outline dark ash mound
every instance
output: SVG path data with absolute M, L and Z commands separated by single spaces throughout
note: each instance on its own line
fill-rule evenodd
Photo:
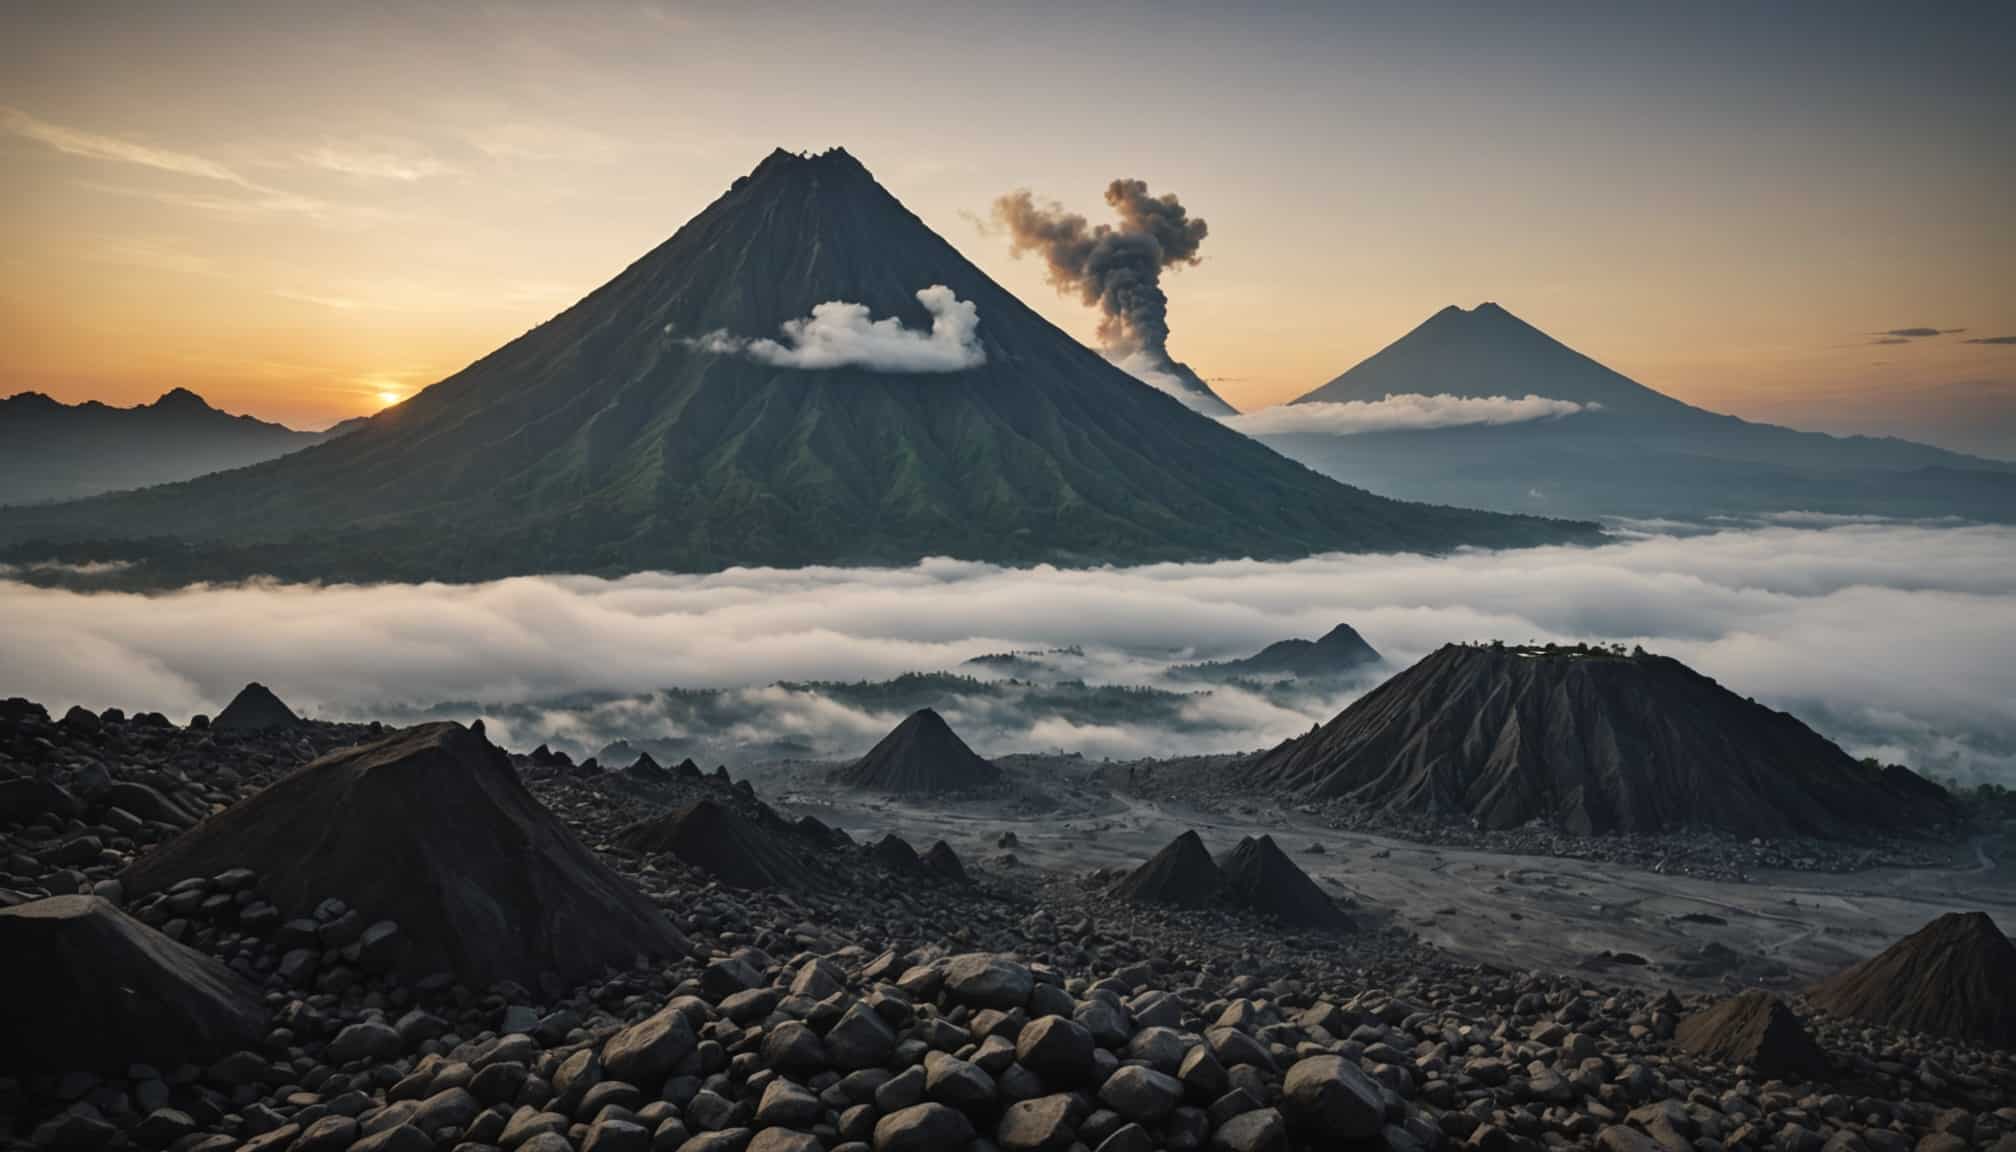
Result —
M 260 732 L 295 726 L 300 723 L 299 717 L 273 693 L 259 682 L 247 684 L 211 723 L 211 727 L 218 730 Z
M 782 842 L 782 834 L 774 836 L 748 822 L 733 807 L 704 798 L 683 809 L 631 825 L 614 838 L 616 846 L 640 854 L 669 854 L 735 888 L 803 890 L 820 886 L 819 873 Z
M 933 709 L 925 708 L 912 713 L 861 759 L 833 771 L 831 778 L 835 782 L 866 789 L 899 794 L 928 795 L 980 791 L 993 787 L 1001 781 L 998 767 L 974 753 Z
M 1805 1081 L 1825 1079 L 1829 1072 L 1825 1054 L 1789 1007 L 1771 993 L 1753 989 L 1680 1020 L 1675 1034 L 1676 1044 L 1685 1052 L 1733 1066 L 1747 1065 L 1766 1078 Z
M 1793 717 L 1738 696 L 1675 660 L 1640 653 L 1628 656 L 1597 649 L 1448 645 L 1361 697 L 1326 725 L 1227 770 L 1253 788 L 1310 799 L 1337 798 L 1374 810 L 1508 830 L 1536 820 L 1575 834 L 1646 834 L 1689 828 L 1716 828 L 1739 836 L 1853 838 L 1873 832 L 1921 832 L 1952 818 L 1954 805 L 1942 789 L 1907 771 L 1864 765 Z
M 643 955 L 672 956 L 687 951 L 685 939 L 650 902 L 599 860 L 524 788 L 505 754 L 459 724 L 437 722 L 322 757 L 135 862 L 122 876 L 128 893 L 138 896 L 189 878 L 249 867 L 261 876 L 267 897 L 288 916 L 306 916 L 325 898 L 340 897 L 369 921 L 395 921 L 408 941 L 397 969 L 416 978 L 445 970 L 478 987 L 506 979 L 536 987 L 542 973 L 575 982 Z
M 1220 899 L 1234 906 L 1267 914 L 1286 925 L 1340 932 L 1350 927 L 1350 920 L 1327 894 L 1267 836 L 1245 838 L 1216 862 L 1222 878 Z
M 1246 838 L 1214 862 L 1196 831 L 1187 831 L 1112 887 L 1114 896 L 1134 904 L 1156 904 L 1195 909 L 1222 907 L 1261 914 L 1289 927 L 1337 932 L 1351 928 L 1349 917 L 1268 837 Z
M 1116 895 L 1131 902 L 1160 904 L 1197 908 L 1208 907 L 1216 901 L 1223 878 L 1199 835 L 1192 830 L 1186 831 L 1120 881 L 1113 889 Z
M 1808 991 L 1809 1003 L 1828 1014 L 1891 1027 L 1961 1039 L 1986 1047 L 2016 1050 L 2016 949 L 1986 913 L 1948 913 L 1874 957 L 1828 979 Z
M 97 1071 L 121 1074 L 133 1063 L 172 1068 L 259 1046 L 266 1032 L 267 1015 L 256 990 L 211 957 L 178 944 L 95 896 L 55 896 L 0 910 L 0 957 L 6 957 L 7 983 L 0 995 L 0 1067 L 12 1072 Z

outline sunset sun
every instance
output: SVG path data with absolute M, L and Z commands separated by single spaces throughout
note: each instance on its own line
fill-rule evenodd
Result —
M 404 398 L 399 391 L 388 389 L 377 390 L 376 396 L 382 405 L 390 406 L 398 403 Z

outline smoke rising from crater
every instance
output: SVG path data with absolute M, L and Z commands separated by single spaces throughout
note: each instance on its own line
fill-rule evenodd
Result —
M 1065 211 L 1060 204 L 1039 205 L 1026 188 L 996 199 L 994 218 L 1009 230 L 1013 253 L 1035 252 L 1045 260 L 1049 281 L 1061 292 L 1075 291 L 1086 304 L 1100 309 L 1099 337 L 1112 357 L 1118 359 L 1139 351 L 1167 363 L 1168 302 L 1159 280 L 1164 269 L 1199 263 L 1199 249 L 1209 230 L 1204 219 L 1192 217 L 1174 194 L 1152 195 L 1143 180 L 1122 178 L 1109 183 L 1104 197 L 1120 218 L 1118 225 L 1092 224 L 1083 216 Z

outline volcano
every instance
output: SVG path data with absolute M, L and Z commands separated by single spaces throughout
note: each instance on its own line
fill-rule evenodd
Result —
M 1951 818 L 1954 806 L 1945 792 L 1906 769 L 1861 763 L 1793 717 L 1740 697 L 1671 658 L 1601 649 L 1450 645 L 1438 650 L 1359 699 L 1328 723 L 1228 770 L 1255 788 L 1308 798 L 1341 798 L 1369 808 L 1505 829 L 1538 820 L 1577 834 L 1643 834 L 1686 827 L 1713 828 L 1744 836 L 1806 835 L 1838 839 L 1928 829 Z
M 0 513 L 0 550 L 29 558 L 135 560 L 134 584 L 260 573 L 299 579 L 480 579 L 538 572 L 711 571 L 733 565 L 906 564 L 932 554 L 1006 563 L 1095 564 L 1234 557 L 1285 558 L 1332 550 L 1430 550 L 1594 538 L 1594 526 L 1399 503 L 1328 481 L 1138 381 L 1039 317 L 913 216 L 844 150 L 813 156 L 777 151 L 668 240 L 565 312 L 341 437 L 266 464 L 139 492 Z M 972 354 L 891 366 L 812 338 L 847 320 L 850 305 L 866 312 L 844 336 L 866 339 L 958 327 Z M 807 339 L 805 356 L 784 349 L 793 330 Z
M 933 709 L 923 708 L 911 714 L 859 760 L 832 772 L 833 781 L 875 791 L 903 794 L 940 794 L 983 790 L 999 782 L 999 768 L 972 751 Z
M 1397 498 L 1568 516 L 1659 516 L 1756 515 L 1795 509 L 1840 513 L 1961 516 L 2004 523 L 2016 521 L 2016 465 L 1890 437 L 1836 436 L 1744 420 L 1699 408 L 1665 395 L 1576 351 L 1493 302 L 1470 308 L 1446 307 L 1377 353 L 1285 407 L 1250 416 L 1255 433 L 1268 445 L 1332 478 Z M 1389 397 L 1454 397 L 1473 402 L 1530 396 L 1566 403 L 1539 418 L 1448 416 L 1433 426 L 1380 426 L 1330 420 L 1321 405 L 1378 405 Z
M 1950 1037 L 1993 1048 L 2016 1049 L 2016 949 L 1986 913 L 1948 913 L 1874 957 L 1818 984 L 1809 993 L 1810 1004 L 1832 1015 L 1906 1030 Z

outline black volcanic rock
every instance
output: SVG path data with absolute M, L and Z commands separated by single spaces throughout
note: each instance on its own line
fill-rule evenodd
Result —
M 927 871 L 923 860 L 908 842 L 893 833 L 888 833 L 868 849 L 869 858 L 896 874 L 918 874 Z
M 1350 625 L 1341 623 L 1316 641 L 1293 638 L 1270 644 L 1254 655 L 1243 659 L 1183 666 L 1172 669 L 1171 674 L 1180 678 L 1200 679 L 1269 678 L 1325 679 L 1349 676 L 1383 659 Z
M 187 879 L 247 867 L 258 874 L 263 894 L 288 917 L 308 916 L 325 898 L 340 898 L 368 922 L 394 921 L 407 942 L 396 968 L 412 978 L 446 971 L 479 988 L 506 979 L 537 988 L 544 973 L 575 982 L 643 956 L 684 955 L 687 943 L 658 909 L 583 846 L 520 782 L 505 753 L 456 723 L 422 725 L 315 760 L 141 858 L 121 875 L 128 894 L 142 895 Z
M 322 441 L 335 432 L 307 432 L 217 410 L 194 393 L 177 387 L 150 404 L 118 409 L 93 400 L 69 406 L 40 393 L 27 392 L 0 399 L 0 504 L 25 504 L 74 499 L 101 493 L 164 484 L 263 462 Z
M 932 708 L 923 708 L 911 714 L 859 760 L 833 771 L 831 780 L 856 787 L 897 794 L 930 795 L 979 791 L 994 786 L 1001 776 L 997 767 L 973 752 Z
M 803 890 L 821 886 L 818 873 L 787 846 L 744 818 L 733 806 L 705 798 L 685 808 L 634 824 L 615 836 L 617 846 L 636 853 L 668 853 L 735 888 Z
M 942 839 L 934 842 L 921 858 L 922 865 L 929 871 L 943 879 L 961 883 L 969 879 L 962 863 L 952 848 Z
M 1188 830 L 1121 880 L 1114 888 L 1115 895 L 1132 902 L 1206 908 L 1216 901 L 1222 876 L 1201 838 L 1194 830 Z
M 213 958 L 187 948 L 95 896 L 54 896 L 0 910 L 0 957 L 4 957 L 6 979 L 0 993 L 0 1072 L 38 1074 L 88 1070 L 122 1076 L 133 1063 L 168 1069 L 258 1047 L 266 1034 L 267 1016 L 259 992 Z
M 227 731 L 262 732 L 296 725 L 300 720 L 286 704 L 262 684 L 253 682 L 247 684 L 210 723 L 211 729 Z
M 1906 1030 L 1955 1038 L 1986 1047 L 2016 1050 L 2016 949 L 1986 913 L 1946 913 L 1883 952 L 1816 985 L 1807 995 L 1812 1006 L 1835 1016 Z
M 1219 900 L 1233 906 L 1266 914 L 1295 927 L 1340 931 L 1350 927 L 1349 917 L 1268 835 L 1246 838 L 1216 861 L 1221 878 Z
M 1305 798 L 1341 798 L 1369 808 L 1505 829 L 1538 820 L 1577 834 L 1647 833 L 1688 827 L 1716 828 L 1739 835 L 1850 838 L 1874 831 L 1921 831 L 1952 817 L 1950 797 L 1913 774 L 1866 766 L 1792 717 L 1740 697 L 1671 658 L 1596 650 L 1446 645 L 1359 699 L 1329 723 L 1227 769 L 1228 776 L 1256 789 Z
M 1684 1052 L 1733 1066 L 1746 1064 L 1764 1078 L 1803 1081 L 1825 1079 L 1829 1071 L 1824 1051 L 1814 1041 L 1793 1011 L 1776 996 L 1761 990 L 1749 990 L 1681 1020 L 1675 1032 L 1675 1044 Z
M 637 756 L 624 770 L 625 774 L 632 777 L 649 781 L 654 780 L 670 779 L 672 774 L 653 759 L 648 752 L 640 752 Z
M 1057 329 L 976 268 L 886 191 L 855 158 L 838 149 L 816 157 L 777 151 L 663 244 L 560 315 L 350 432 L 281 460 L 142 493 L 0 513 L 0 550 L 143 560 L 133 579 L 170 583 L 199 573 L 335 579 L 479 579 L 551 571 L 718 570 L 732 565 L 899 564 L 938 554 L 997 562 L 1118 563 L 1222 557 L 1286 558 L 1333 550 L 1424 550 L 1597 538 L 1595 526 L 1400 503 L 1334 483 L 1140 382 Z M 893 372 L 854 363 L 805 371 L 734 351 L 733 340 L 771 339 L 819 305 L 842 300 L 923 331 L 933 322 L 917 293 L 939 285 L 976 308 L 982 362 L 954 372 Z

